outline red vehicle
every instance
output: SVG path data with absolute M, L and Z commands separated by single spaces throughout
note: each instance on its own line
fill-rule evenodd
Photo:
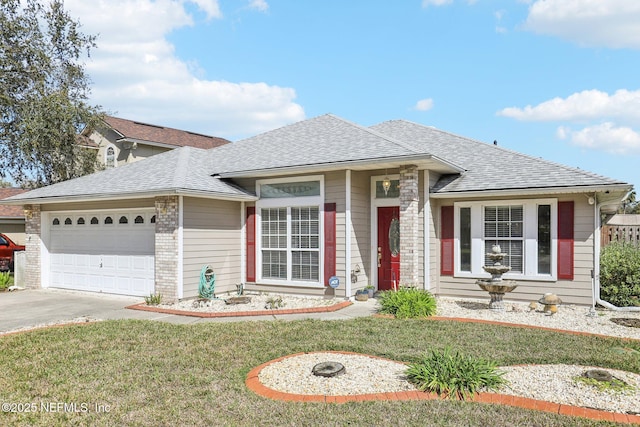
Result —
M 24 251 L 26 246 L 15 244 L 9 237 L 5 235 L 0 233 L 0 271 L 13 271 L 14 263 L 14 252 L 19 251 Z

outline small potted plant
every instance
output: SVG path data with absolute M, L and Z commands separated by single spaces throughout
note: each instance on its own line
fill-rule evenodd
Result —
M 363 289 L 367 290 L 369 299 L 370 298 L 373 298 L 374 294 L 374 290 L 375 290 L 373 285 L 369 284 Z
M 356 301 L 367 301 L 369 296 L 369 293 L 367 289 L 360 289 L 356 291 L 355 296 Z

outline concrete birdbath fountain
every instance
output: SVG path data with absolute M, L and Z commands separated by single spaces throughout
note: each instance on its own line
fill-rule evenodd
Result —
M 480 288 L 488 292 L 491 298 L 489 305 L 489 309 L 497 311 L 505 311 L 503 299 L 505 293 L 513 291 L 518 286 L 515 281 L 502 279 L 503 274 L 510 271 L 511 267 L 500 264 L 506 254 L 502 253 L 499 245 L 492 246 L 492 252 L 486 255 L 494 262 L 492 266 L 482 266 L 486 272 L 491 274 L 491 279 L 479 279 L 476 283 Z

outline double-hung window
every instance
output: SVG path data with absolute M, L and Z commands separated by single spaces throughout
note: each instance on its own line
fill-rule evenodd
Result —
M 463 277 L 480 277 L 486 275 L 482 267 L 492 262 L 488 256 L 494 245 L 500 246 L 501 252 L 506 254 L 502 263 L 511 267 L 509 275 L 518 278 L 528 278 L 540 280 L 555 280 L 556 252 L 554 242 L 556 242 L 557 202 L 554 198 L 537 200 L 496 201 L 492 202 L 464 202 L 456 203 L 454 212 L 455 256 L 455 275 Z
M 322 177 L 311 180 L 306 180 L 313 177 L 305 177 L 305 180 L 296 181 L 266 180 L 257 182 L 260 199 L 257 203 L 257 210 L 259 217 L 259 246 L 260 268 L 259 275 L 263 281 L 304 284 L 320 284 L 322 280 L 321 274 L 322 232 Z

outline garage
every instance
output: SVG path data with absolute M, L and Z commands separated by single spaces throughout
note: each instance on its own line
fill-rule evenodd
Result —
M 49 232 L 49 262 L 50 268 L 49 287 L 137 296 L 146 296 L 154 292 L 155 230 L 155 215 L 153 209 L 138 210 L 95 212 L 52 212 L 48 214 Z

